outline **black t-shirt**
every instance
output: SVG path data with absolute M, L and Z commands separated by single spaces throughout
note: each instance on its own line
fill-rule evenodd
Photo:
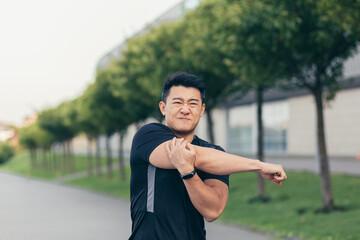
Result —
M 131 204 L 132 234 L 129 239 L 138 240 L 175 240 L 179 239 L 184 240 L 198 240 L 205 239 L 204 219 L 192 204 L 182 179 L 176 169 L 163 169 L 155 167 L 149 163 L 149 157 L 154 149 L 162 143 L 175 137 L 174 133 L 165 125 L 157 123 L 152 123 L 144 126 L 138 130 L 134 137 L 130 154 L 131 176 L 130 190 L 131 196 Z M 229 185 L 229 175 L 220 176 L 211 174 L 198 170 L 197 173 L 202 180 L 209 179 L 217 179 Z M 195 136 L 192 144 L 205 147 L 213 148 L 224 151 L 221 147 L 209 143 Z

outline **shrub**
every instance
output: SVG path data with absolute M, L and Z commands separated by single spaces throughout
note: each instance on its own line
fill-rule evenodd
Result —
M 0 164 L 2 164 L 9 160 L 14 154 L 14 152 L 13 148 L 9 145 L 4 143 L 0 143 Z

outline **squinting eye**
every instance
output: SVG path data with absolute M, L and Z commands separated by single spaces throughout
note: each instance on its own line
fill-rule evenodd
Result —
M 181 102 L 175 102 L 172 104 L 181 104 Z

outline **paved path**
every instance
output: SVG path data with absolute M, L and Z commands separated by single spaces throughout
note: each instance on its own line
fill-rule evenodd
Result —
M 268 162 L 282 164 L 285 170 L 306 171 L 312 172 L 319 173 L 319 165 L 318 161 L 314 158 L 303 158 L 299 157 L 295 158 L 289 158 L 287 159 L 283 157 L 277 158 L 269 157 L 264 160 Z M 330 165 L 330 169 L 331 173 L 345 174 L 355 176 L 360 176 L 360 161 L 356 161 L 355 159 L 330 159 L 329 163 Z
M 117 199 L 101 195 L 85 190 L 69 187 L 54 183 L 31 179 L 7 173 L 0 172 L 0 240 L 104 240 L 129 239 L 131 224 L 129 216 L 129 202 L 124 200 Z M 261 235 L 240 229 L 212 223 L 207 226 L 208 240 L 234 240 L 240 239 L 263 240 L 270 239 Z

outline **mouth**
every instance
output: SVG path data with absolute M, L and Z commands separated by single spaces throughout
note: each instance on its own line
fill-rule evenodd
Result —
M 181 117 L 183 118 L 177 118 L 180 120 L 191 120 L 189 118 L 185 118 Z

